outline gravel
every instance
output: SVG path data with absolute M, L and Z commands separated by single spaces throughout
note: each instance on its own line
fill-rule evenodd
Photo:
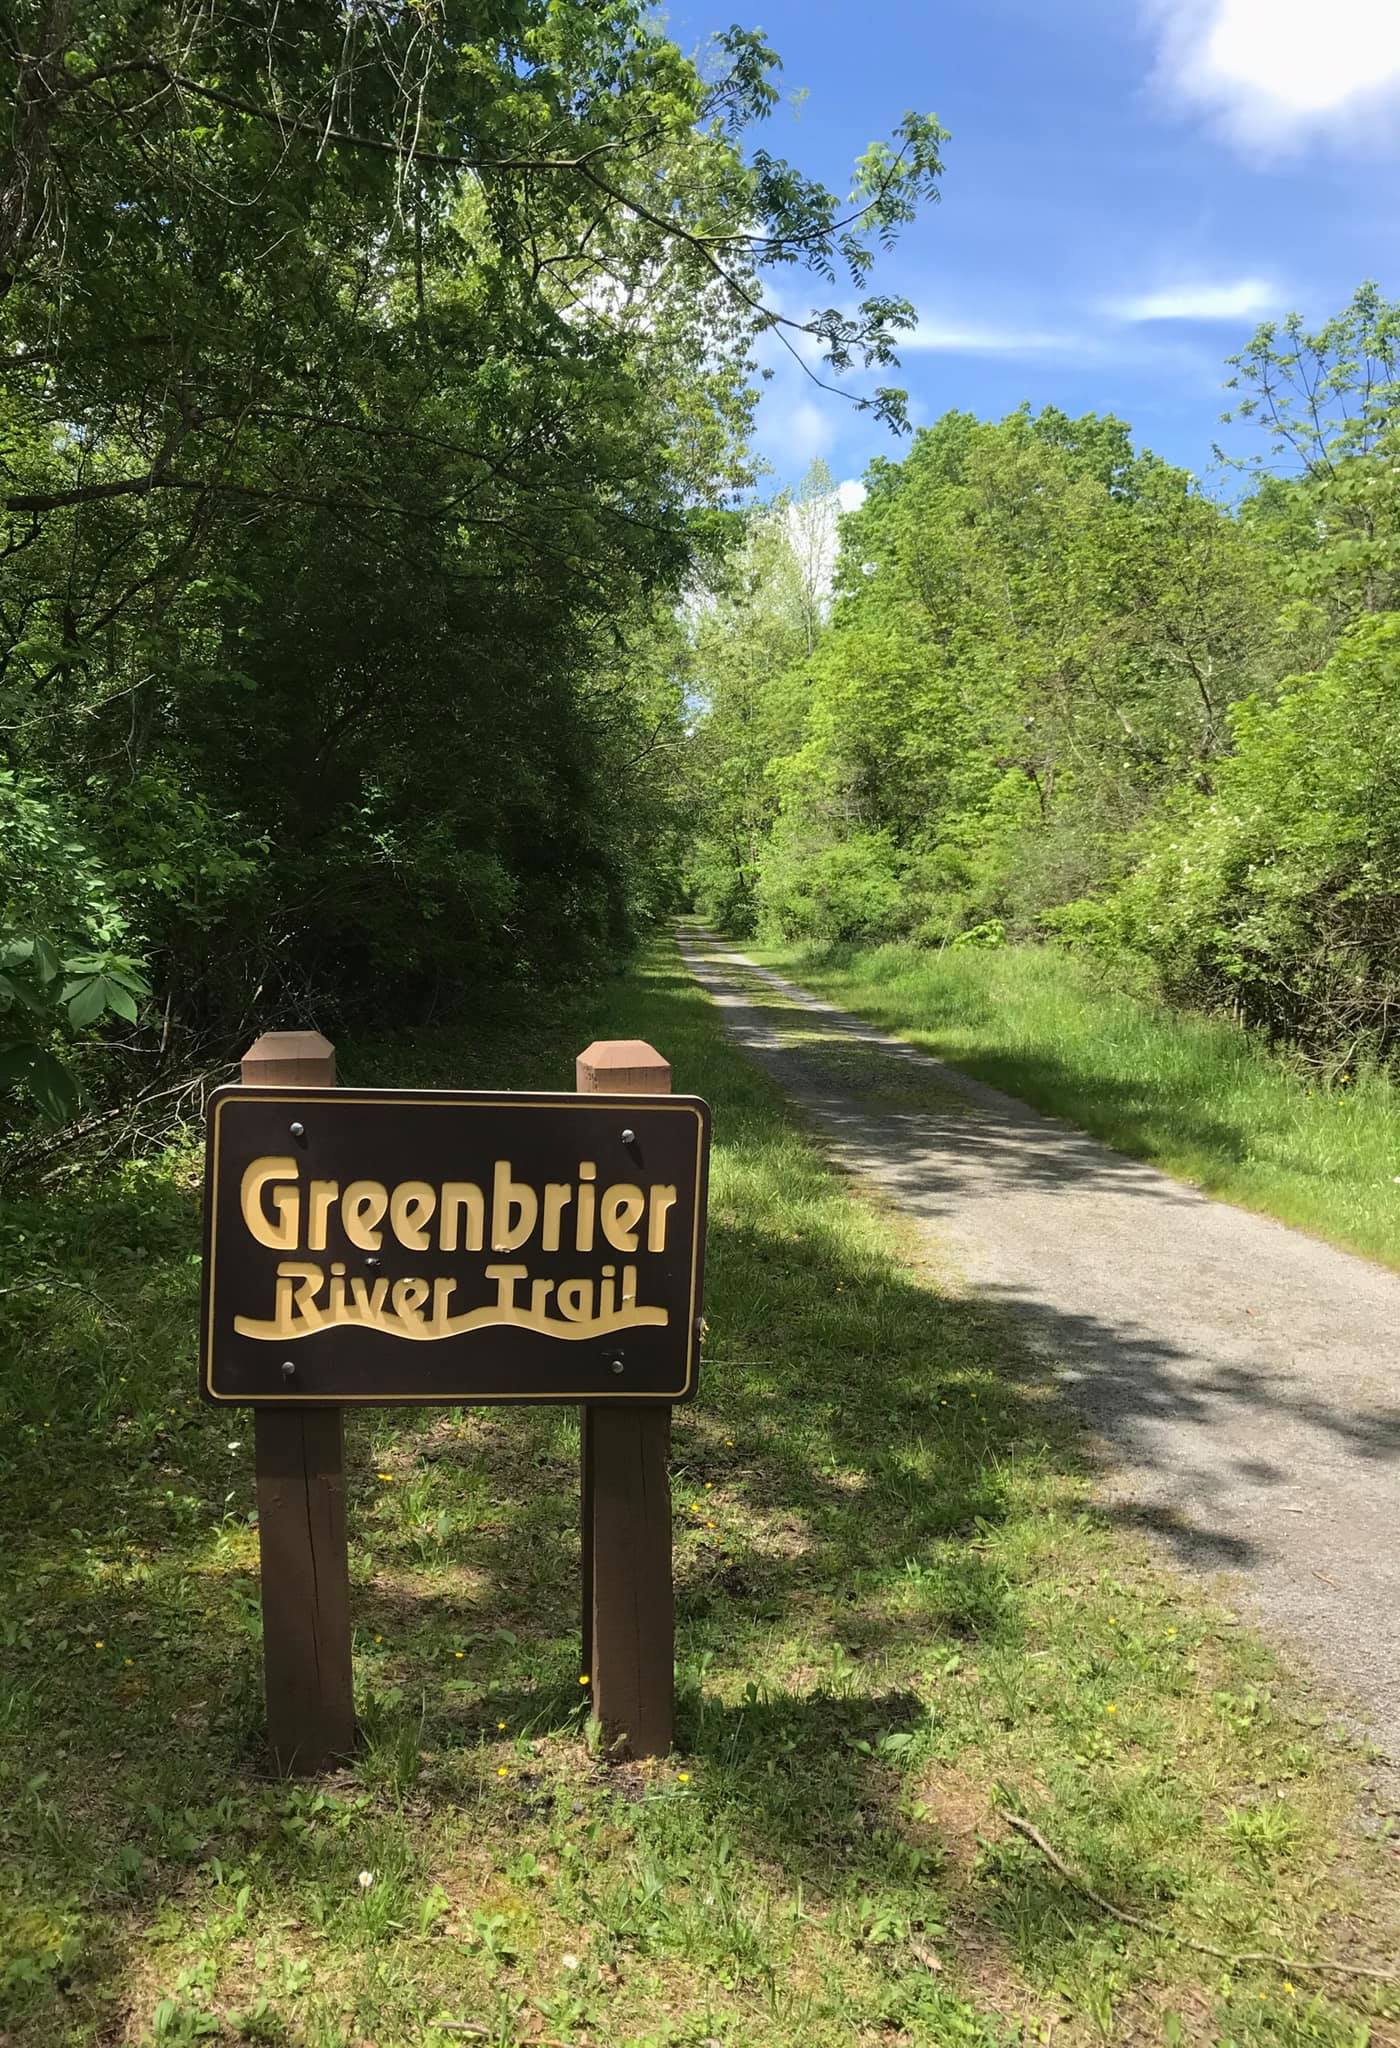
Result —
M 839 1165 L 872 1183 L 911 1219 L 941 1275 L 1015 1314 L 1100 1442 L 1109 1510 L 1156 1535 L 1187 1569 L 1216 1576 L 1216 1589 L 1252 1611 L 1274 1638 L 1302 1652 L 1354 1725 L 1364 1730 L 1393 1764 L 1400 1747 L 1400 1276 L 1283 1225 L 1211 1199 L 836 1009 L 710 938 L 683 940 L 685 961 L 722 1010 L 730 1035 L 802 1105 Z M 876 1085 L 847 1094 L 823 1063 L 821 1044 L 785 1045 L 770 1007 L 754 1002 L 734 970 L 801 1009 L 803 1035 L 858 1042 Z M 905 1064 L 924 1070 L 914 1092 Z

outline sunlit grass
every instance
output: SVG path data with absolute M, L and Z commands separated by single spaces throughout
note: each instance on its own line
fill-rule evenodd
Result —
M 592 1037 L 648 1036 L 716 1110 L 708 1348 L 699 1401 L 677 1415 L 673 1472 L 680 1673 L 678 1755 L 648 1769 L 609 1770 L 589 1747 L 578 1680 L 576 1426 L 570 1411 L 418 1411 L 353 1416 L 347 1432 L 360 1751 L 349 1767 L 312 1786 L 270 1779 L 261 1747 L 255 1538 L 248 1419 L 195 1402 L 195 1157 L 187 1153 L 0 1209 L 6 1322 L 0 1424 L 10 1458 L 0 1517 L 0 2037 L 29 2047 L 239 2040 L 320 2048 L 551 2040 L 616 2048 L 805 2048 L 1177 2039 L 1354 2047 L 1398 2003 L 1386 1986 L 1209 1961 L 1180 1942 L 1382 1959 L 1395 1951 L 1390 1843 L 1352 1830 L 1359 1762 L 1346 1737 L 1250 1634 L 1154 1565 L 1134 1531 L 1093 1510 L 1076 1440 L 1007 1325 L 985 1308 L 937 1295 L 899 1262 L 889 1223 L 853 1203 L 762 1078 L 725 1045 L 716 1014 L 663 951 L 647 972 L 593 996 L 385 1046 L 343 1049 L 346 1080 L 560 1086 Z M 1001 1817 L 1011 1807 L 1028 1816 L 1100 1892 L 1163 1930 L 1126 1928 L 1073 1889 Z
M 992 949 L 745 947 L 751 956 L 859 1015 L 1039 1108 L 1062 1115 L 1130 1156 L 1141 1158 L 1214 1194 L 1400 1267 L 1400 1087 L 1364 1070 L 1328 1088 L 1291 1070 L 1256 1039 L 1228 1022 L 1184 1013 L 1115 991 L 1083 963 L 1054 948 L 1021 946 Z

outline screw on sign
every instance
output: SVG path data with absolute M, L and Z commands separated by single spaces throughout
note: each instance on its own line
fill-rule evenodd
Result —
M 200 1384 L 206 1400 L 255 1407 L 269 1735 L 280 1766 L 310 1772 L 348 1748 L 353 1738 L 341 1408 L 359 1404 L 571 1402 L 583 1406 L 584 1663 L 605 1742 L 617 1753 L 656 1754 L 670 1746 L 673 1658 L 668 1452 L 670 1405 L 696 1391 L 710 1115 L 702 1101 L 669 1094 L 670 1066 L 638 1040 L 592 1046 L 579 1058 L 577 1094 L 338 1090 L 332 1048 L 314 1032 L 261 1038 L 244 1061 L 242 1087 L 217 1091 L 209 1106 Z

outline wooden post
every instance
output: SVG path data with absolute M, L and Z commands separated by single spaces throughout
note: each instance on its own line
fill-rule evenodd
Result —
M 268 1741 L 280 1771 L 312 1775 L 353 1748 L 354 1726 L 342 1410 L 280 1405 L 255 1408 L 255 1456 Z M 242 1082 L 302 1089 L 336 1086 L 334 1047 L 317 1032 L 280 1032 L 261 1035 L 240 1063 Z
M 673 1742 L 674 1610 L 672 1575 L 672 1517 L 669 1474 L 671 1412 L 669 1404 L 617 1401 L 582 1404 L 583 1669 L 590 1678 L 593 1711 L 608 1750 L 615 1756 L 647 1757 L 667 1754 Z M 579 1093 L 670 1093 L 671 1066 L 645 1041 L 598 1041 L 577 1057 L 576 1083 Z

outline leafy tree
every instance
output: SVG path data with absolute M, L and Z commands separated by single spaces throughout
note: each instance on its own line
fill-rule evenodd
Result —
M 657 900 L 638 826 L 667 835 L 655 807 L 656 623 L 723 540 L 728 499 L 747 483 L 754 341 L 762 331 L 818 338 L 829 369 L 890 365 L 908 305 L 867 291 L 871 258 L 936 186 L 941 132 L 916 114 L 857 164 L 849 203 L 745 139 L 774 103 L 776 58 L 756 32 L 729 30 L 704 70 L 680 55 L 637 0 L 359 0 L 347 9 L 289 8 L 275 0 L 24 0 L 0 14 L 0 81 L 15 110 L 0 168 L 0 709 L 19 786 L 57 807 L 117 905 L 123 945 L 157 988 L 169 1056 L 211 1058 L 265 1021 L 412 1013 L 488 976 L 579 972 L 628 938 Z M 798 318 L 764 300 L 764 274 L 806 267 L 860 302 Z M 897 424 L 901 395 L 888 387 L 864 402 Z M 7 923 L 6 946 L 42 935 Z
M 1384 300 L 1374 284 L 1362 285 L 1341 313 L 1310 332 L 1298 314 L 1260 327 L 1247 347 L 1230 360 L 1234 373 L 1227 387 L 1240 394 L 1226 420 L 1250 421 L 1263 432 L 1268 449 L 1253 460 L 1260 483 L 1246 516 L 1289 559 L 1294 590 L 1320 608 L 1334 632 L 1358 614 L 1400 608 L 1400 304 Z
M 1322 672 L 1292 679 L 1272 703 L 1250 696 L 1232 708 L 1233 750 L 1220 764 L 1213 791 L 1186 794 L 1154 828 L 1139 865 L 1095 916 L 1099 929 L 1156 963 L 1167 990 L 1181 1000 L 1225 1006 L 1334 1071 L 1393 1055 L 1400 1043 L 1400 613 L 1368 617 L 1352 628 Z

